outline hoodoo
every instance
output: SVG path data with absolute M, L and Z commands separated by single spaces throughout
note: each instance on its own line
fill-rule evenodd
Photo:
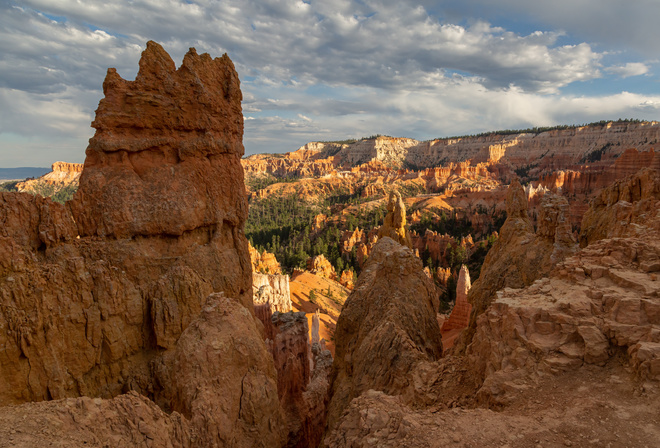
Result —
M 141 59 L 136 81 L 126 81 L 110 68 L 103 86 L 105 97 L 100 103 L 92 126 L 97 130 L 89 145 L 78 192 L 65 206 L 25 193 L 0 193 L 0 327 L 0 405 L 48 400 L 33 417 L 49 419 L 53 434 L 23 432 L 12 439 L 15 446 L 39 446 L 61 431 L 78 447 L 91 429 L 100 445 L 147 446 L 158 438 L 163 446 L 280 446 L 284 440 L 275 367 L 253 312 L 251 263 L 243 227 L 247 214 L 247 201 L 241 165 L 243 122 L 240 85 L 234 66 L 227 56 L 214 59 L 191 48 L 179 69 L 160 45 L 149 41 Z M 70 405 L 96 408 L 88 423 L 72 424 L 60 409 Z M 139 432 L 122 426 L 139 420 Z M 145 397 L 152 400 L 172 415 L 165 414 Z M 106 399 L 92 402 L 80 396 Z M 10 419 L 22 413 L 16 407 Z

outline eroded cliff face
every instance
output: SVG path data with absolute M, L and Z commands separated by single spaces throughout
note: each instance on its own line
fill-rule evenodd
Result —
M 555 130 L 534 134 L 499 135 L 495 133 L 485 136 L 439 139 L 424 142 L 406 138 L 382 137 L 362 140 L 352 143 L 326 143 L 312 142 L 282 157 L 272 158 L 263 155 L 252 156 L 244 161 L 247 173 L 268 172 L 279 177 L 321 175 L 337 170 L 349 170 L 354 167 L 376 163 L 389 168 L 414 167 L 419 170 L 469 162 L 473 168 L 483 164 L 478 173 L 482 176 L 488 176 L 488 171 L 497 178 L 510 177 L 516 169 L 522 169 L 531 173 L 534 178 L 540 178 L 553 171 L 570 169 L 582 165 L 600 168 L 609 166 L 628 149 L 635 148 L 641 152 L 647 152 L 660 142 L 660 122 L 627 123 L 621 121 L 559 130 Z
M 238 77 L 228 56 L 214 59 L 191 49 L 178 70 L 160 45 L 149 41 L 140 61 L 140 70 L 135 81 L 125 81 L 111 68 L 104 83 L 105 98 L 100 102 L 78 192 L 65 206 L 34 195 L 3 193 L 0 202 L 0 328 L 0 379 L 0 405 L 84 396 L 116 399 L 94 402 L 92 407 L 112 410 L 136 399 L 116 397 L 132 389 L 156 401 L 163 409 L 181 412 L 168 417 L 148 410 L 149 419 L 164 420 L 162 439 L 173 435 L 170 446 L 204 445 L 279 446 L 284 442 L 277 388 L 277 375 L 252 309 L 252 278 L 248 245 L 242 231 L 248 207 L 240 159 L 243 154 L 241 96 Z M 116 425 L 115 420 L 89 420 L 89 424 Z M 131 438 L 131 430 L 116 428 L 117 433 Z M 89 405 L 89 399 L 75 398 L 76 405 Z M 146 423 L 145 431 L 157 431 L 159 427 Z M 44 407 L 57 413 L 56 405 Z

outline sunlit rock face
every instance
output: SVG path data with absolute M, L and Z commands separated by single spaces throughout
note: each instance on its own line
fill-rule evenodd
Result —
M 0 405 L 55 399 L 43 411 L 56 420 L 61 405 L 87 406 L 90 418 L 70 427 L 68 434 L 83 434 L 92 424 L 111 446 L 130 439 L 130 444 L 149 446 L 148 439 L 162 446 L 281 446 L 285 438 L 277 391 L 277 374 L 252 307 L 252 269 L 243 227 L 248 209 L 241 165 L 243 123 L 240 86 L 234 66 L 226 55 L 215 59 L 191 49 L 178 69 L 160 45 L 149 41 L 140 61 L 140 70 L 135 81 L 125 81 L 111 68 L 104 83 L 104 95 L 92 126 L 97 130 L 89 145 L 78 192 L 65 206 L 25 193 L 3 193 L 0 197 L 0 324 Z M 144 440 L 128 426 L 137 421 Z M 152 400 L 122 394 L 133 390 Z M 72 398 L 66 403 L 57 399 L 84 396 L 107 399 Z

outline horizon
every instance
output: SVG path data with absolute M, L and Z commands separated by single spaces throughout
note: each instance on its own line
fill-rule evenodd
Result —
M 244 137 L 245 154 L 291 152 L 309 142 L 354 139 L 378 133 L 423 141 L 515 129 L 570 125 L 629 118 L 655 122 L 660 116 L 660 50 L 653 44 L 660 33 L 652 18 L 660 16 L 660 3 L 649 0 L 629 4 L 623 0 L 562 0 L 552 5 L 514 0 L 503 0 L 495 7 L 488 0 L 404 2 L 350 0 L 329 6 L 317 1 L 280 0 L 208 2 L 204 1 L 172 0 L 165 5 L 144 0 L 81 4 L 75 1 L 11 0 L 0 6 L 3 51 L 0 55 L 0 168 L 47 166 L 58 160 L 83 163 L 96 107 L 103 96 L 101 87 L 107 68 L 114 67 L 124 79 L 134 80 L 140 55 L 149 39 L 160 42 L 178 66 L 190 46 L 215 58 L 227 52 L 238 70 L 243 93 Z

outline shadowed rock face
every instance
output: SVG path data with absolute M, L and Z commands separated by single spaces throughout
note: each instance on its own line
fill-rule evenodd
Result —
M 354 290 L 347 300 L 338 321 L 335 336 L 336 347 L 331 399 L 328 416 L 328 429 L 332 430 L 344 410 L 352 399 L 370 389 L 380 390 L 392 395 L 414 396 L 413 370 L 420 362 L 438 360 L 442 353 L 442 344 L 436 316 L 439 304 L 435 287 L 430 279 L 424 274 L 421 261 L 407 248 L 386 237 L 379 240 L 360 277 Z

